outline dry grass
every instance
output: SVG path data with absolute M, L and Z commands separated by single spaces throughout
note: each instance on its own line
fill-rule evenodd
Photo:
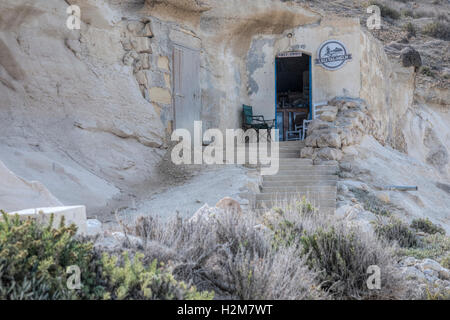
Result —
M 177 279 L 193 284 L 200 290 L 213 290 L 216 298 L 253 300 L 258 299 L 405 299 L 404 286 L 393 267 L 395 260 L 390 246 L 373 235 L 363 232 L 357 228 L 350 228 L 331 217 L 307 209 L 304 203 L 293 203 L 271 211 L 263 215 L 251 212 L 244 215 L 229 212 L 205 218 L 195 222 L 178 218 L 165 222 L 152 218 L 141 218 L 132 226 L 127 227 L 127 231 L 145 239 L 144 250 L 147 261 L 157 260 L 170 265 Z M 369 265 L 378 265 L 382 271 L 382 290 L 369 290 L 366 285 L 367 269 Z

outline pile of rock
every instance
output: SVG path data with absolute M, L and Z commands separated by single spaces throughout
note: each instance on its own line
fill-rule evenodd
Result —
M 362 100 L 356 100 L 334 99 L 325 106 L 318 107 L 316 111 L 317 118 L 308 126 L 308 135 L 305 141 L 306 147 L 301 150 L 301 157 L 313 159 L 315 164 L 321 164 L 332 161 L 333 162 L 340 161 L 343 156 L 342 149 L 358 143 L 367 130 L 370 120 L 364 111 L 365 107 Z
M 405 278 L 419 284 L 419 288 L 423 291 L 427 290 L 431 293 L 436 293 L 438 292 L 450 295 L 450 271 L 442 266 L 437 261 L 427 258 L 422 260 L 411 257 L 406 257 L 399 262 L 398 267 Z

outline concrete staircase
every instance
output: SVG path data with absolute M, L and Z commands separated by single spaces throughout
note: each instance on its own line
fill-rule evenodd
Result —
M 270 208 L 275 205 L 278 206 L 293 199 L 299 199 L 304 196 L 322 212 L 334 214 L 336 209 L 337 177 L 337 167 L 333 165 L 313 165 L 312 160 L 300 158 L 300 149 L 305 146 L 303 141 L 290 141 L 288 142 L 280 142 L 280 149 L 279 153 L 280 163 L 280 167 L 279 171 L 276 175 L 268 176 L 263 176 L 262 192 L 256 195 L 255 204 L 255 209 L 261 209 Z

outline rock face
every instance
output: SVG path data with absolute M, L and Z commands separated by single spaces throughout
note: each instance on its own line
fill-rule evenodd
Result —
M 8 212 L 25 208 L 31 208 L 53 206 L 60 206 L 61 202 L 48 191 L 41 183 L 34 181 L 29 182 L 24 179 L 17 176 L 12 172 L 0 161 L 0 202 L 2 209 Z
M 81 30 L 70 30 L 65 26 L 67 2 L 61 1 L 48 1 L 40 0 L 21 5 L 20 1 L 1 1 L 0 44 L 0 158 L 10 170 L 29 180 L 38 180 L 50 190 L 63 204 L 86 204 L 88 212 L 96 214 L 101 212 L 120 195 L 120 190 L 133 192 L 133 185 L 141 184 L 157 177 L 154 167 L 161 157 L 166 133 L 156 105 L 144 98 L 139 85 L 145 85 L 145 76 L 133 72 L 148 69 L 150 57 L 148 41 L 152 35 L 147 25 L 136 25 L 132 31 L 137 34 L 133 39 L 137 50 L 123 58 L 128 52 L 121 45 L 121 33 L 127 33 L 127 23 L 122 23 L 111 9 L 97 7 L 99 1 L 76 1 L 81 6 L 83 19 L 93 19 L 91 24 L 81 23 Z M 1 203 L 3 209 L 24 209 L 30 206 L 25 197 L 22 205 Z M 55 200 L 46 201 L 45 205 L 56 205 Z

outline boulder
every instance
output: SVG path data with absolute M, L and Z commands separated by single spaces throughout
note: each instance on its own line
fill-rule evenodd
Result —
M 134 49 L 139 53 L 152 53 L 151 45 L 150 42 L 149 38 L 145 37 L 138 37 L 136 38 L 131 40 L 131 44 L 133 48 Z
M 140 34 L 144 28 L 145 24 L 139 21 L 132 21 L 128 23 L 127 28 L 129 32 L 136 36 L 140 35 Z
M 95 219 L 88 219 L 86 223 L 87 225 L 87 230 L 86 235 L 89 236 L 94 236 L 102 233 L 102 224 L 99 220 Z
M 436 272 L 438 272 L 442 270 L 443 268 L 437 261 L 427 258 L 425 259 L 423 259 L 421 263 L 418 266 L 418 267 L 421 271 L 425 272 L 425 270 L 432 270 Z
M 335 112 L 329 111 L 325 111 L 319 116 L 321 120 L 328 122 L 334 122 L 336 119 L 337 113 Z
M 302 158 L 307 158 L 312 159 L 314 155 L 314 148 L 310 147 L 305 147 L 301 149 L 300 156 Z
M 338 149 L 327 147 L 326 148 L 322 148 L 318 151 L 317 156 L 322 159 L 329 160 L 334 160 L 338 161 L 342 159 L 342 151 L 341 151 Z
M 401 51 L 400 56 L 402 63 L 403 67 L 412 67 L 410 66 L 418 67 L 422 66 L 422 60 L 419 52 L 414 49 L 414 48 L 410 47 L 406 47 Z
M 385 192 L 378 192 L 377 194 L 376 192 L 376 197 L 381 201 L 387 204 L 388 203 L 390 203 L 390 198 L 389 193 Z
M 224 210 L 225 211 L 230 212 L 234 212 L 240 214 L 242 214 L 242 210 L 240 205 L 239 202 L 229 197 L 226 197 L 222 199 L 216 204 L 216 208 L 219 208 Z
M 308 126 L 308 131 L 309 133 L 314 132 L 318 130 L 325 130 L 325 129 L 329 130 L 335 127 L 334 126 L 332 123 L 323 121 L 319 119 L 314 119 Z
M 313 133 L 314 134 L 309 134 L 305 140 L 304 141 L 306 146 L 309 147 L 317 147 L 317 143 L 318 135 Z
M 220 212 L 219 208 L 214 207 L 210 207 L 207 203 L 200 208 L 194 214 L 189 220 L 190 221 L 188 222 L 197 223 L 201 221 L 207 221 L 218 214 L 220 214 Z
M 316 141 L 318 147 L 322 148 L 323 147 L 341 148 L 341 140 L 340 136 L 336 133 L 330 132 L 326 132 L 324 133 L 319 135 Z

